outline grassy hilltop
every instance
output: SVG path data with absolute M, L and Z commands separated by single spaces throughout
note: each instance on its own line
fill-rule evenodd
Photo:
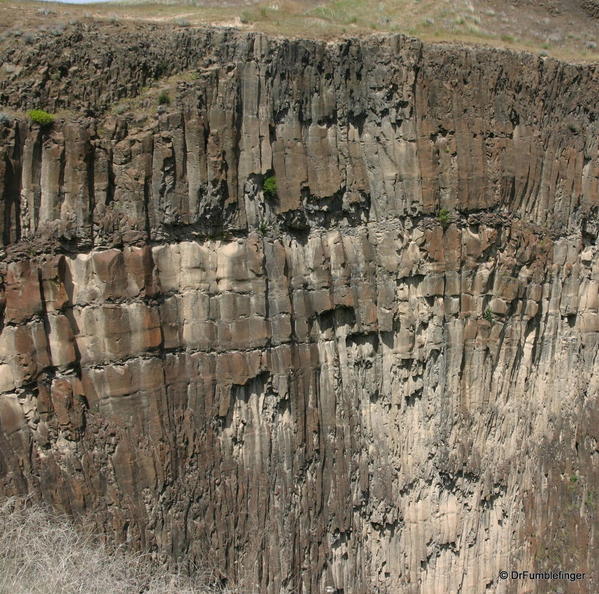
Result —
M 19 28 L 25 30 L 81 19 L 99 18 L 126 22 L 138 20 L 172 23 L 182 27 L 213 24 L 288 36 L 314 37 L 327 39 L 384 32 L 400 32 L 427 40 L 485 44 L 531 51 L 570 61 L 591 62 L 599 60 L 597 41 L 599 37 L 599 0 L 468 0 L 327 0 L 319 2 L 314 0 L 272 0 L 264 3 L 248 0 L 175 2 L 155 0 L 151 3 L 140 0 L 80 5 L 0 0 L 0 30 Z

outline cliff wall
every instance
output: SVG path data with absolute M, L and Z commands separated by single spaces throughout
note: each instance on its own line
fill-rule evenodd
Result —
M 100 532 L 136 547 L 167 552 L 175 558 L 216 564 L 222 574 L 265 593 L 317 593 L 332 585 L 341 593 L 518 592 L 522 584 L 498 579 L 500 569 L 585 571 L 586 579 L 565 585 L 568 592 L 597 592 L 599 465 L 599 252 L 597 248 L 599 192 L 599 69 L 509 52 L 425 44 L 399 36 L 325 42 L 274 39 L 231 31 L 141 28 L 112 37 L 108 26 L 86 26 L 34 44 L 3 54 L 11 73 L 0 80 L 2 102 L 15 109 L 45 105 L 79 112 L 46 130 L 15 117 L 0 126 L 0 173 L 3 303 L 0 343 L 0 493 L 33 495 L 65 510 L 92 518 Z M 172 105 L 157 112 L 110 114 L 110 103 L 163 76 L 183 73 Z M 264 179 L 276 176 L 277 196 L 263 192 Z M 550 591 L 556 584 L 535 582 L 531 591 Z

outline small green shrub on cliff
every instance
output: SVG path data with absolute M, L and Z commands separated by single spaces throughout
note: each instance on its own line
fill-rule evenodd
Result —
M 29 110 L 27 114 L 30 120 L 34 123 L 38 124 L 43 127 L 49 127 L 54 122 L 55 116 L 43 110 L 37 109 L 33 110 Z
M 437 215 L 437 219 L 444 229 L 448 227 L 451 222 L 451 218 L 450 213 L 447 209 L 440 209 Z
M 487 308 L 484 313 L 483 316 L 486 321 L 493 324 L 494 318 L 493 314 L 490 308 Z
M 269 228 L 268 224 L 266 220 L 262 219 L 259 224 L 258 226 L 258 230 L 261 235 L 264 236 L 268 233 Z
M 158 104 L 161 105 L 170 105 L 171 101 L 170 97 L 166 91 L 163 91 L 159 94 L 158 99 Z
M 277 196 L 277 187 L 276 178 L 273 176 L 269 176 L 264 180 L 263 187 L 264 194 L 267 198 L 271 199 L 275 199 Z

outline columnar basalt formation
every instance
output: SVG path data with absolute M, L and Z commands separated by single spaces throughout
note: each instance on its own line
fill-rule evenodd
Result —
M 81 110 L 81 116 L 44 129 L 17 118 L 0 125 L 0 171 L 3 307 L 0 341 L 0 490 L 4 495 L 29 493 L 73 514 L 87 514 L 108 537 L 191 561 L 215 563 L 223 575 L 266 593 L 320 593 L 329 585 L 344 593 L 517 592 L 521 583 L 498 580 L 500 569 L 585 571 L 585 580 L 567 584 L 568 592 L 598 591 L 597 501 L 599 497 L 599 253 L 597 248 L 599 192 L 599 69 L 509 52 L 428 45 L 399 36 L 325 42 L 281 40 L 230 31 L 150 29 L 166 66 L 149 69 L 147 49 L 132 42 L 149 32 L 129 32 L 130 52 L 102 63 L 107 46 L 99 46 L 96 87 L 49 77 L 43 87 L 30 84 L 32 47 L 10 53 L 13 76 L 0 81 L 5 104 L 32 108 L 38 96 L 52 106 Z M 122 94 L 135 94 L 155 77 L 193 69 L 178 82 L 176 101 L 155 116 L 104 114 L 121 85 L 127 63 L 134 74 Z M 44 41 L 48 63 L 35 65 L 40 73 L 64 66 L 87 72 L 94 39 L 109 35 L 99 26 Z M 264 195 L 265 177 L 276 176 L 277 197 Z M 529 586 L 540 593 L 556 585 L 538 581 Z

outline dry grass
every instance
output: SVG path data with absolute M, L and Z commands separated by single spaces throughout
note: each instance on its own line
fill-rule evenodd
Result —
M 151 561 L 148 556 L 131 553 L 119 548 L 111 549 L 97 542 L 91 534 L 79 532 L 67 518 L 54 516 L 39 505 L 26 505 L 14 499 L 9 499 L 0 505 L 0 594 L 131 594 L 135 593 L 160 594 L 184 594 L 233 593 L 233 591 L 210 586 L 209 574 L 190 578 L 178 573 L 166 571 Z
M 544 3 L 515 4 L 507 0 L 365 0 L 205 0 L 130 0 L 100 4 L 77 5 L 53 3 L 48 16 L 48 4 L 43 2 L 25 2 L 17 0 L 0 0 L 0 33 L 7 28 L 27 30 L 77 20 L 99 19 L 124 26 L 133 26 L 137 20 L 167 23 L 182 27 L 210 24 L 264 32 L 274 35 L 327 39 L 365 35 L 377 32 L 400 32 L 429 41 L 487 45 L 535 52 L 573 62 L 599 62 L 599 52 L 596 41 L 597 21 L 581 10 L 578 4 L 572 1 L 558 13 L 548 11 Z
M 544 3 L 513 3 L 508 0 L 365 0 L 176 0 L 126 0 L 119 2 L 80 5 L 52 3 L 51 9 L 46 2 L 15 0 L 0 0 L 0 32 L 17 29 L 24 31 L 64 26 L 68 22 L 98 19 L 124 27 L 135 27 L 135 21 L 167 23 L 180 27 L 207 25 L 227 26 L 289 37 L 315 38 L 328 40 L 349 36 L 360 36 L 380 32 L 397 32 L 415 36 L 428 41 L 483 45 L 535 52 L 572 62 L 599 62 L 599 49 L 596 42 L 598 21 L 588 16 L 574 0 L 568 4 L 564 0 L 561 12 L 549 11 Z

